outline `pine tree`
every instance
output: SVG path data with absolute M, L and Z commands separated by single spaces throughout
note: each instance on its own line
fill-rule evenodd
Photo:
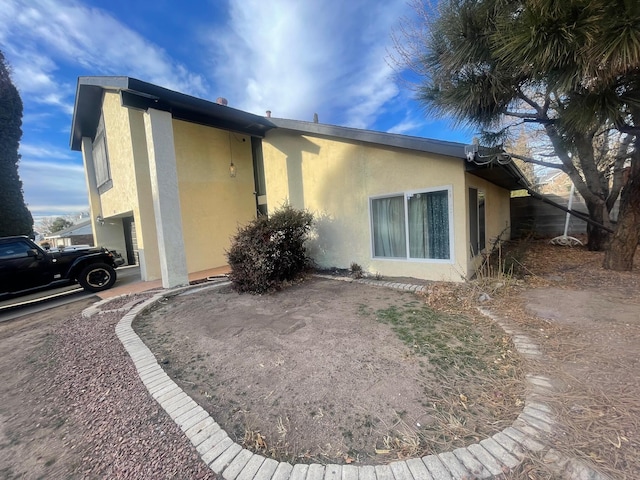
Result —
M 22 122 L 23 105 L 18 91 L 12 82 L 9 70 L 2 52 L 0 52 L 0 236 L 21 235 L 33 235 L 33 220 L 30 212 L 25 205 L 21 182 L 18 172 L 18 163 L 20 159 L 18 152 L 19 144 L 22 134 L 21 126 Z
M 607 249 L 604 267 L 617 270 L 631 270 L 640 235 L 640 47 L 640 2 L 625 0 L 440 0 L 435 10 L 416 0 L 420 25 L 403 27 L 408 46 L 399 45 L 401 62 L 420 76 L 418 97 L 432 113 L 453 118 L 460 123 L 472 125 L 483 132 L 483 143 L 498 150 L 503 149 L 507 140 L 524 124 L 546 138 L 544 149 L 560 162 L 547 162 L 542 155 L 529 158 L 507 151 L 513 157 L 546 167 L 560 169 L 568 175 L 585 201 L 591 219 L 615 233 L 609 239 L 603 228 L 588 227 L 588 247 L 593 250 Z M 610 213 L 618 197 L 622 201 L 617 224 L 613 224 Z M 617 152 L 614 143 L 607 143 L 612 131 L 618 131 Z M 600 155 L 603 146 L 610 151 L 608 155 Z M 625 176 L 625 161 L 631 165 Z

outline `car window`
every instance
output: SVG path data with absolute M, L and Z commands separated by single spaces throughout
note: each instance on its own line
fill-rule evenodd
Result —
M 0 245 L 0 259 L 6 259 L 26 257 L 28 252 L 32 247 L 28 244 L 24 242 L 20 241 L 14 241 L 16 242 L 11 242 Z

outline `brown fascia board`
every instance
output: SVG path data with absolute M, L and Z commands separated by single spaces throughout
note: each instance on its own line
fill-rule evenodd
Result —
M 292 131 L 297 133 L 346 139 L 362 142 L 442 155 L 464 162 L 465 170 L 501 187 L 510 190 L 525 189 L 528 183 L 516 165 L 510 163 L 502 165 L 478 165 L 467 161 L 465 151 L 465 144 L 403 135 L 330 125 L 304 121 L 275 118 L 270 118 L 273 124 L 280 129 Z
M 279 128 L 307 134 L 342 138 L 346 139 L 419 151 L 443 155 L 461 159 L 465 159 L 465 145 L 460 143 L 443 141 L 390 133 L 359 129 L 304 121 L 275 118 L 270 118 L 273 124 Z
M 263 137 L 268 130 L 275 127 L 269 120 L 263 117 L 171 90 L 133 78 L 120 76 L 116 77 L 79 77 L 73 114 L 70 143 L 72 150 L 81 150 L 82 136 L 94 137 L 99 120 L 103 91 L 120 91 L 123 106 L 142 109 L 154 108 L 170 112 L 174 118 L 254 136 Z
M 82 76 L 78 78 L 72 121 L 70 139 L 70 146 L 72 150 L 81 151 L 82 136 L 94 137 L 100 114 L 102 98 L 104 90 L 118 90 L 128 88 L 128 77 L 120 76 Z
M 94 137 L 99 120 L 103 91 L 120 91 L 122 104 L 128 107 L 141 109 L 154 108 L 171 112 L 174 118 L 263 138 L 270 129 L 279 128 L 304 134 L 325 136 L 437 154 L 458 159 L 466 163 L 464 144 L 431 139 L 296 120 L 263 117 L 171 90 L 133 78 L 122 76 L 97 76 L 93 77 L 79 77 L 73 115 L 70 144 L 72 150 L 81 150 L 82 136 Z M 517 189 L 523 187 L 518 183 L 524 177 L 514 165 L 491 166 L 504 170 L 502 181 L 493 182 L 505 188 Z M 481 167 L 468 165 L 466 169 L 480 175 Z M 504 176 L 509 177 L 514 181 L 505 182 Z

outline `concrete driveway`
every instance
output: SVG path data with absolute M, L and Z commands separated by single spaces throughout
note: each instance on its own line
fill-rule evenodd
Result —
M 39 312 L 46 309 L 52 308 L 74 302 L 92 297 L 97 301 L 101 298 L 105 298 L 120 294 L 123 288 L 126 290 L 135 284 L 140 283 L 140 270 L 139 266 L 126 266 L 117 269 L 117 279 L 116 283 L 112 289 L 96 294 L 84 291 L 78 284 L 53 289 L 49 289 L 18 297 L 5 300 L 0 302 L 0 322 L 6 321 Z

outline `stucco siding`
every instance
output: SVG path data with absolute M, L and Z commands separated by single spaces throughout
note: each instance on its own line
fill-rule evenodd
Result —
M 133 216 L 137 231 L 138 252 L 141 265 L 141 275 L 144 280 L 153 280 L 161 278 L 157 237 L 150 182 L 148 156 L 142 112 L 121 107 L 118 93 L 106 92 L 103 99 L 103 112 L 112 185 L 110 189 L 98 195 L 98 201 L 91 201 L 92 219 L 101 214 L 105 220 L 104 225 L 94 224 L 96 243 L 113 248 L 122 253 L 126 250 L 122 221 L 122 217 Z
M 250 137 L 182 121 L 174 120 L 173 125 L 184 239 L 188 270 L 191 273 L 227 264 L 225 252 L 230 247 L 230 240 L 240 226 L 255 218 L 256 211 L 254 191 L 254 180 Z M 235 177 L 230 177 L 229 166 L 231 158 L 236 166 L 237 172 Z
M 316 224 L 316 236 L 310 243 L 310 250 L 319 266 L 347 268 L 354 261 L 369 272 L 390 276 L 408 276 L 436 280 L 461 280 L 467 270 L 466 237 L 466 200 L 463 161 L 390 147 L 384 147 L 275 130 L 268 133 L 263 146 L 269 212 L 286 203 L 298 208 L 305 208 L 314 213 Z M 452 258 L 447 261 L 382 259 L 373 258 L 369 207 L 370 197 L 436 188 L 441 187 L 451 191 L 450 206 L 453 212 L 452 226 L 455 238 L 452 248 Z
M 104 224 L 94 223 L 94 233 L 96 244 L 116 250 L 123 254 L 126 250 L 121 217 L 129 215 L 138 203 L 137 192 L 135 186 L 135 171 L 133 165 L 133 152 L 131 146 L 131 137 L 128 113 L 127 109 L 121 107 L 118 93 L 105 92 L 103 99 L 102 111 L 106 136 L 106 141 L 112 187 L 98 195 L 99 201 L 91 200 L 91 215 L 94 220 L 100 214 L 104 219 Z
M 150 175 L 150 171 L 143 112 L 138 110 L 128 109 L 129 120 L 131 129 L 131 138 L 134 161 L 136 188 L 138 196 L 138 201 L 133 207 L 133 215 L 136 228 L 136 238 L 142 278 L 146 280 L 155 280 L 161 278 L 161 274 L 157 232 L 156 228 Z
M 510 237 L 510 191 L 502 188 L 474 175 L 466 173 L 467 195 L 469 188 L 475 188 L 485 193 L 485 225 L 486 229 L 485 242 L 487 250 L 491 249 L 493 244 L 499 236 L 503 240 L 508 240 Z M 474 259 L 470 256 L 468 268 L 468 277 L 471 278 L 475 272 L 475 269 L 479 264 L 481 257 L 477 255 Z M 466 240 L 467 238 L 467 245 L 470 245 L 470 236 L 469 227 L 467 224 Z M 468 209 L 468 200 L 466 204 Z
M 118 93 L 105 92 L 103 103 L 103 111 L 112 184 L 110 189 L 101 194 L 102 214 L 105 218 L 129 212 L 138 201 L 137 194 L 135 169 L 128 109 L 121 107 Z

